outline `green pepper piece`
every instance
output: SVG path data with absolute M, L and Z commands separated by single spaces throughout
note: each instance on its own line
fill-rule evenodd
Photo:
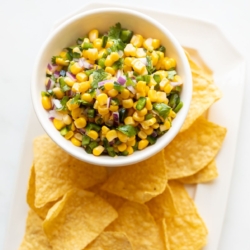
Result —
M 109 156 L 113 157 L 117 155 L 116 154 L 113 147 L 108 147 L 106 148 L 109 155 Z
M 122 92 L 125 88 L 125 87 L 116 82 L 114 82 L 114 89 L 118 91 L 118 92 Z
M 92 69 L 90 70 L 86 70 L 85 73 L 88 77 L 89 76 L 96 70 L 94 69 Z
M 145 115 L 145 120 L 148 120 L 154 117 L 151 113 L 149 113 Z
M 105 58 L 100 58 L 98 61 L 98 65 L 102 68 L 105 68 Z
M 101 129 L 102 128 L 98 125 L 94 123 L 88 123 L 86 127 L 86 129 L 87 131 L 94 130 L 97 132 L 99 132 Z
M 178 94 L 176 93 L 172 94 L 170 95 L 172 96 L 170 96 L 168 105 L 172 108 L 174 109 L 179 103 L 180 102 L 180 98 Z
M 60 132 L 61 135 L 64 136 L 66 135 L 68 131 L 67 127 L 65 127 L 61 129 Z
M 86 135 L 83 135 L 82 140 L 82 146 L 88 145 L 90 142 L 90 137 Z
M 118 106 L 119 106 L 120 102 L 118 98 L 112 98 L 111 101 L 111 105 Z
M 145 75 L 144 74 L 143 79 L 146 83 L 147 85 L 150 81 L 150 75 Z
M 89 147 L 93 150 L 95 148 L 99 145 L 98 142 L 94 141 L 93 141 L 89 143 Z
M 90 48 L 93 48 L 93 45 L 94 44 L 85 42 L 82 44 L 82 48 L 86 50 Z
M 109 147 L 109 143 L 107 139 L 104 137 L 103 141 L 103 145 L 105 148 Z
M 129 137 L 135 136 L 137 133 L 138 132 L 136 128 L 131 125 L 121 125 L 116 129 Z
M 92 154 L 92 150 L 93 151 L 88 145 L 85 150 L 88 154 Z
M 181 100 L 178 105 L 175 107 L 174 112 L 176 113 L 180 112 L 178 111 L 183 107 L 183 103 Z
M 141 110 L 145 107 L 146 103 L 146 99 L 147 101 L 146 97 L 140 97 L 138 100 L 136 107 L 136 109 L 140 111 Z
M 125 118 L 126 118 L 127 114 L 127 109 L 123 108 L 122 107 L 119 111 L 119 120 L 122 124 L 123 123 Z
M 138 142 L 137 140 L 134 146 L 132 146 L 132 147 L 134 151 L 137 151 L 138 149 Z
M 162 118 L 166 119 L 171 109 L 171 107 L 170 107 L 164 103 L 154 103 L 153 105 L 153 109 L 158 112 L 159 116 L 164 117 Z
M 160 75 L 156 74 L 154 75 L 153 76 L 153 77 L 156 82 L 157 83 L 154 87 L 155 90 L 159 90 L 160 88 L 159 83 L 160 85 L 161 79 Z
M 95 116 L 95 109 L 89 109 L 87 112 L 87 117 L 92 118 L 96 117 Z
M 102 38 L 102 48 L 105 48 L 108 40 L 108 36 L 104 35 Z
M 129 43 L 133 35 L 133 32 L 129 30 L 122 30 L 120 34 L 120 38 L 123 42 L 128 43 Z
M 160 46 L 157 50 L 162 52 L 165 53 L 166 49 L 164 46 Z
M 126 151 L 120 152 L 120 155 L 125 156 L 127 156 L 129 154 L 128 151 L 124 150 Z
M 147 139 L 151 145 L 155 144 L 157 140 L 157 137 L 149 136 L 147 136 Z

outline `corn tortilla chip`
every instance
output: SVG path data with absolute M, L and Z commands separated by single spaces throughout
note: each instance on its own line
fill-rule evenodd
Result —
M 226 134 L 226 128 L 220 126 L 215 124 L 208 121 L 204 118 L 200 116 L 194 123 L 191 127 L 183 132 L 178 134 L 170 144 L 164 149 L 166 161 L 166 165 L 168 172 L 168 179 L 176 179 L 192 175 L 196 173 L 203 168 L 210 162 L 213 160 L 221 147 Z
M 169 185 L 167 185 L 165 191 L 161 194 L 155 197 L 145 204 L 149 207 L 150 212 L 156 221 L 161 220 L 162 218 L 178 215 L 177 209 L 175 204 L 174 199 L 175 198 Z
M 121 167 L 117 168 L 111 175 L 101 188 L 106 191 L 122 197 L 127 199 L 133 201 L 140 203 L 144 203 L 163 192 L 165 189 L 167 182 L 167 172 L 163 152 L 161 152 L 144 161 L 129 166 Z
M 45 235 L 42 228 L 42 221 L 40 217 L 32 210 L 29 210 L 28 215 L 26 222 L 26 231 L 23 239 L 21 244 L 19 248 L 19 250 L 32 250 L 36 249 L 43 250 L 52 250 L 52 248 L 49 243 L 48 240 Z
M 125 232 L 134 249 L 139 250 L 160 250 L 164 249 L 164 243 L 161 237 L 160 231 L 154 219 L 150 213 L 149 210 L 145 204 L 141 204 L 129 201 L 127 201 L 118 211 L 118 218 L 109 226 L 109 230 L 120 232 Z
M 91 243 L 83 250 L 86 250 L 129 250 L 133 250 L 132 246 L 127 237 L 125 233 L 121 232 L 102 232 L 96 239 L 96 240 Z
M 205 225 L 201 218 L 200 218 L 198 214 L 187 214 L 189 215 L 173 216 L 175 217 L 166 218 L 168 236 L 170 247 L 170 249 L 187 250 L 196 250 L 200 249 L 206 244 L 207 240 L 207 230 Z
M 221 98 L 221 92 L 217 86 L 211 81 L 211 78 L 204 73 L 191 59 L 189 59 L 190 67 L 194 69 L 192 73 L 193 79 L 193 89 L 192 100 L 190 105 L 188 114 L 180 131 L 181 132 L 182 132 L 190 127 L 196 119 L 202 115 L 213 103 Z
M 73 189 L 65 194 L 62 200 L 56 203 L 49 211 L 43 225 L 44 231 L 49 240 L 54 250 L 68 249 L 73 250 L 80 250 L 87 246 L 91 242 L 113 221 L 117 218 L 117 212 L 105 201 L 100 197 L 93 193 L 78 189 Z
M 36 182 L 35 207 L 43 207 L 46 203 L 57 200 L 65 194 L 65 193 L 73 188 L 78 188 L 85 189 L 105 180 L 107 176 L 107 168 L 95 166 L 78 160 L 70 156 L 60 148 L 47 136 L 39 136 L 34 141 L 34 163 L 36 175 Z
M 179 181 L 185 184 L 194 184 L 210 182 L 211 181 L 218 177 L 218 173 L 215 160 L 212 160 L 208 165 L 199 171 L 195 174 L 190 176 L 178 179 L 178 181 Z
M 26 199 L 29 206 L 34 212 L 44 220 L 47 214 L 49 209 L 53 206 L 55 202 L 50 202 L 46 204 L 42 207 L 39 208 L 35 207 L 35 193 L 36 189 L 35 184 L 35 171 L 34 166 L 32 166 L 30 172 L 30 176 L 28 185 L 28 189 Z
M 165 218 L 163 219 L 159 219 L 161 220 L 157 221 L 157 224 L 160 230 L 160 234 L 162 239 L 163 239 L 164 245 L 164 249 L 166 250 L 170 250 L 169 239 L 168 240 L 167 226 Z

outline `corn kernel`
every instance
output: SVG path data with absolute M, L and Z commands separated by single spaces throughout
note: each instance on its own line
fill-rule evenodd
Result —
M 122 100 L 122 104 L 124 108 L 132 108 L 133 106 L 133 100 L 132 99 L 128 99 L 126 100 Z
M 75 62 L 74 64 L 70 66 L 70 70 L 72 74 L 73 73 L 75 75 L 82 71 L 83 70 L 81 66 L 80 67 L 79 63 Z
M 74 123 L 71 123 L 70 127 L 73 132 L 74 130 L 75 132 L 76 128 Z
M 125 143 L 126 142 L 127 142 L 129 137 L 126 136 L 126 135 L 119 131 L 117 131 L 117 135 L 120 141 Z
M 132 71 L 132 67 L 131 66 L 123 65 L 123 69 L 124 73 Z
M 104 115 L 108 114 L 109 112 L 109 107 L 108 109 L 106 105 L 104 106 L 98 106 L 98 113 L 103 116 Z
M 147 135 L 151 135 L 153 132 L 153 128 L 151 127 L 148 129 L 143 130 L 143 132 Z
M 117 146 L 118 150 L 121 152 L 125 151 L 127 149 L 127 145 L 125 143 L 121 143 L 121 144 Z
M 87 81 L 79 83 L 79 91 L 80 93 L 84 93 L 88 90 L 89 90 L 91 86 L 89 81 Z
M 57 130 L 60 130 L 66 125 L 63 123 L 64 122 L 55 118 L 53 119 L 53 123 L 55 127 Z
M 158 62 L 159 58 L 157 53 L 154 51 L 153 51 L 151 55 L 151 58 L 153 66 L 155 66 Z
M 115 75 L 116 71 L 115 72 L 114 68 L 110 67 L 106 67 L 105 70 L 105 72 L 112 74 L 110 75 Z
M 96 98 L 97 102 L 98 100 L 99 105 L 103 105 L 107 103 L 108 97 L 105 93 L 103 93 L 99 94 Z
M 146 108 L 145 107 L 141 110 L 137 110 L 136 112 L 137 112 L 139 116 L 145 116 L 148 112 Z
M 138 111 L 134 112 L 133 117 L 134 120 L 140 122 L 144 121 L 144 116 L 139 116 L 137 112 Z
M 127 56 L 135 56 L 136 54 L 136 48 L 131 44 L 127 44 L 124 50 L 124 55 Z
M 164 92 L 168 94 L 170 93 L 173 88 L 173 86 L 169 84 L 166 84 L 165 88 L 164 86 Z
M 138 145 L 138 149 L 141 150 L 147 147 L 149 143 L 149 141 L 145 139 L 141 139 L 143 140 L 139 141 Z
M 109 130 L 110 132 L 110 129 L 108 127 L 104 126 L 102 126 L 102 134 L 105 135 L 106 135 Z
M 99 31 L 96 29 L 94 29 L 90 31 L 88 35 L 88 37 L 90 41 L 91 42 L 92 42 L 96 39 L 97 39 L 99 35 Z
M 169 80 L 165 78 L 163 78 L 159 84 L 160 90 L 162 90 L 163 91 L 165 86 L 169 83 Z
M 98 49 L 99 51 L 102 47 L 102 39 L 98 38 L 94 40 L 93 43 L 93 47 Z M 99 52 L 98 55 L 99 57 Z
M 72 144 L 78 147 L 82 146 L 81 145 L 81 142 L 75 138 L 73 136 L 71 139 Z
M 114 89 L 112 89 L 108 91 L 108 96 L 112 97 L 116 97 L 118 95 L 118 91 Z
M 85 93 L 81 95 L 81 99 L 87 102 L 92 102 L 93 99 L 89 93 Z
M 146 82 L 144 81 L 139 81 L 136 85 L 136 91 L 143 95 L 145 94 L 146 86 Z
M 105 66 L 108 67 L 112 66 L 113 62 L 114 63 L 110 56 L 110 55 L 106 58 L 105 62 Z
M 56 64 L 59 65 L 64 66 L 68 66 L 69 64 L 69 60 L 65 60 L 62 58 L 57 57 L 56 60 Z
M 152 39 L 152 45 L 154 49 L 156 49 L 160 47 L 160 40 L 158 39 Z
M 130 146 L 128 146 L 127 149 L 128 155 L 134 154 L 133 153 L 134 151 L 132 147 Z
M 137 47 L 137 48 L 142 46 L 144 38 L 143 40 L 143 38 L 140 34 L 136 34 L 132 36 L 131 41 L 130 41 L 133 46 Z
M 113 112 L 114 112 L 118 111 L 119 107 L 120 106 L 110 105 L 109 110 Z
M 177 75 L 175 75 L 173 81 L 176 82 L 180 82 L 178 83 L 183 84 L 183 80 L 182 80 L 181 76 Z
M 68 104 L 66 104 L 69 110 L 71 111 L 79 107 L 79 104 L 77 103 L 71 103 L 72 99 L 71 99 L 66 103 Z
M 131 146 L 133 147 L 136 143 L 136 140 L 135 139 L 131 141 L 127 141 L 127 145 L 128 147 Z
M 103 48 L 99 50 L 98 55 L 98 59 L 102 58 L 105 53 L 106 55 L 107 50 Z
M 104 85 L 105 90 L 109 90 L 113 89 L 114 85 L 114 83 L 112 82 L 106 82 Z
M 105 48 L 109 48 L 113 45 L 113 41 L 109 40 L 107 43 Z
M 167 97 L 165 92 L 157 91 L 156 94 L 157 98 L 156 102 L 161 103 L 165 101 L 166 99 L 167 101 Z
M 153 130 L 154 129 L 158 129 L 159 128 L 159 124 L 157 123 L 156 123 L 152 125 Z
M 67 114 L 63 116 L 63 121 L 66 125 L 70 125 L 72 123 L 72 119 L 71 116 L 70 116 Z
M 77 140 L 82 141 L 83 136 L 81 136 L 83 135 L 79 133 L 75 133 L 74 136 Z
M 150 89 L 148 92 L 148 98 L 149 98 L 151 102 L 156 102 L 157 101 L 157 97 L 156 90 Z
M 104 147 L 100 145 L 96 147 L 93 149 L 93 155 L 97 156 L 102 155 L 100 154 L 104 151 Z
M 83 117 L 79 117 L 81 118 L 76 119 L 74 123 L 77 128 L 84 128 L 86 126 L 87 122 L 85 118 Z
M 88 50 L 83 50 L 82 52 L 82 56 L 85 58 L 88 58 Z
M 54 89 L 53 87 L 53 92 L 55 95 L 57 99 L 62 99 L 64 95 L 64 92 L 60 89 L 62 88 L 56 87 Z
M 145 106 L 147 110 L 152 110 L 153 107 L 152 106 L 151 99 L 150 101 L 149 97 L 146 97 L 146 105 Z
M 172 110 L 170 110 L 169 116 L 173 118 L 177 117 L 176 116 L 176 113 Z
M 154 40 L 151 38 L 146 38 L 148 39 L 144 40 L 143 45 L 144 48 L 151 51 L 152 49 L 153 51 L 152 41 Z
M 41 101 L 42 103 L 43 108 L 47 110 L 50 110 L 52 107 L 51 99 L 49 97 L 45 96 L 43 96 Z
M 65 139 L 69 140 L 74 134 L 74 132 L 72 131 L 68 131 L 66 135 L 65 136 L 64 135 Z
M 134 126 L 135 124 L 135 122 L 133 118 L 134 117 L 128 116 L 124 119 L 124 123 L 127 125 L 131 125 Z
M 134 59 L 133 57 L 126 57 L 124 60 L 124 64 L 130 67 L 132 66 L 132 63 Z
M 118 53 L 116 52 L 111 52 L 110 57 L 113 62 L 114 62 L 118 60 L 119 60 L 120 57 Z
M 107 132 L 106 137 L 109 142 L 116 138 L 117 138 L 117 131 L 115 130 L 111 130 Z
M 64 80 L 69 87 L 72 87 L 74 85 L 75 81 L 74 79 L 73 81 L 73 79 L 69 77 L 65 77 Z
M 87 134 L 91 139 L 96 140 L 97 139 L 99 135 L 98 134 L 95 130 L 91 130 L 87 132 Z
M 147 138 L 147 134 L 145 132 L 141 131 L 138 133 L 138 136 L 142 139 L 146 139 Z
M 165 124 L 163 124 L 159 126 L 161 132 L 165 131 L 169 129 L 169 128 L 168 124 L 166 127 Z
M 82 112 L 81 108 L 78 107 L 78 108 L 72 110 L 71 113 L 72 118 L 75 120 L 81 116 L 81 112 Z
M 98 49 L 96 48 L 90 48 L 86 51 L 88 51 L 88 57 L 89 59 L 94 61 L 98 59 Z
M 133 65 L 132 65 L 135 72 L 139 73 L 137 74 L 142 74 L 146 68 L 146 67 L 139 59 L 135 59 L 133 62 Z
M 59 55 L 63 58 L 65 58 L 67 53 L 66 51 L 61 51 Z

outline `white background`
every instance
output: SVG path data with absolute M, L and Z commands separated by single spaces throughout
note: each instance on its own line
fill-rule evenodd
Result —
M 30 80 L 34 61 L 39 49 L 49 32 L 53 23 L 57 20 L 90 1 L 70 0 L 62 0 L 58 1 L 48 0 L 39 1 L 35 0 L 0 0 L 0 99 L 0 249 L 2 249 L 6 228 L 10 214 L 10 210 L 20 158 L 23 148 L 24 137 L 31 108 L 30 87 Z M 237 110 L 242 113 L 236 156 L 236 162 L 234 168 L 224 225 L 219 250 L 250 250 L 250 125 L 250 87 L 249 83 L 250 74 L 246 72 L 246 83 L 242 110 Z M 248 61 L 250 54 L 250 1 L 246 0 L 211 0 L 207 1 L 199 0 L 167 0 L 163 1 L 157 0 L 150 1 L 128 0 L 118 2 L 139 6 L 147 7 L 212 21 L 219 26 L 228 39 Z M 250 72 L 250 66 L 247 64 L 247 71 Z M 117 2 L 110 0 L 109 2 Z

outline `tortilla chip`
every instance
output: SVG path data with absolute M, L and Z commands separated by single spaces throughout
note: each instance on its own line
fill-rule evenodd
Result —
M 208 165 L 199 171 L 195 174 L 190 176 L 178 179 L 178 181 L 179 181 L 185 184 L 194 184 L 210 182 L 211 181 L 218 177 L 218 173 L 215 160 L 212 160 Z
M 215 124 L 208 121 L 204 118 L 200 116 L 191 127 L 183 132 L 178 134 L 174 139 L 164 150 L 165 154 L 167 171 L 169 179 L 176 179 L 192 175 L 196 173 L 206 166 L 210 162 L 214 159 L 221 147 L 226 134 L 226 128 L 220 126 Z
M 57 200 L 65 194 L 65 193 L 73 188 L 78 188 L 85 189 L 95 185 L 104 181 L 107 176 L 107 172 L 106 168 L 93 165 L 77 160 L 70 156 L 60 148 L 47 136 L 40 136 L 35 139 L 34 144 L 34 163 L 36 175 L 36 184 L 35 207 L 43 207 L 46 203 Z
M 30 208 L 39 216 L 43 219 L 45 219 L 46 215 L 47 215 L 48 211 L 55 203 L 56 202 L 50 202 L 44 205 L 43 207 L 39 208 L 35 207 L 35 194 L 36 190 L 35 181 L 35 170 L 34 166 L 32 166 L 30 172 L 30 176 L 28 186 L 27 197 L 26 195 L 27 202 Z
M 175 205 L 175 200 L 174 202 L 175 197 L 173 195 L 171 188 L 167 184 L 165 191 L 161 194 L 155 197 L 145 204 L 149 207 L 150 212 L 156 221 L 161 220 L 162 218 L 178 215 L 177 209 Z
M 125 233 L 121 232 L 103 232 L 97 237 L 98 238 L 83 250 L 87 250 L 129 250 L 133 250 L 132 246 L 127 237 Z
M 157 220 L 157 224 L 160 230 L 160 234 L 162 239 L 163 239 L 164 245 L 164 250 L 170 250 L 169 239 L 168 240 L 167 226 L 165 218 L 163 219 L 162 219 L 158 221 Z
M 47 238 L 44 233 L 42 227 L 42 221 L 39 217 L 33 210 L 29 210 L 28 215 L 26 222 L 26 231 L 22 242 L 19 248 L 19 250 L 32 250 L 36 249 L 43 250 L 52 250 L 52 248 L 49 243 Z
M 181 132 L 182 132 L 190 127 L 196 119 L 202 115 L 214 102 L 220 99 L 222 95 L 220 90 L 219 89 L 213 82 L 210 77 L 206 75 L 207 74 L 201 70 L 189 57 L 189 61 L 192 72 L 193 82 L 193 89 L 192 100 L 190 105 L 188 114 L 180 131 Z
M 166 218 L 168 236 L 170 247 L 170 249 L 187 250 L 196 250 L 200 249 L 206 244 L 207 240 L 207 230 L 205 225 L 201 218 L 196 214 L 187 214 L 189 215 L 176 216 L 168 218 Z
M 118 218 L 109 226 L 109 230 L 120 232 L 126 232 L 127 236 L 133 247 L 133 249 L 140 250 L 160 250 L 164 249 L 164 243 L 161 237 L 160 231 L 157 225 L 149 211 L 146 205 L 129 201 L 124 203 L 122 207 L 118 210 Z
M 54 250 L 69 249 L 82 249 L 95 239 L 109 224 L 117 218 L 117 212 L 106 202 L 100 197 L 93 193 L 77 189 L 73 189 L 65 194 L 62 200 L 56 203 L 50 210 L 43 224 L 44 231 L 50 242 Z
M 110 178 L 106 181 L 102 187 L 102 189 L 106 191 L 127 199 L 133 201 L 140 203 L 144 203 L 148 201 L 154 197 L 162 193 L 165 189 L 167 181 L 167 172 L 163 152 L 161 152 L 144 161 L 128 166 L 118 168 L 111 174 Z

